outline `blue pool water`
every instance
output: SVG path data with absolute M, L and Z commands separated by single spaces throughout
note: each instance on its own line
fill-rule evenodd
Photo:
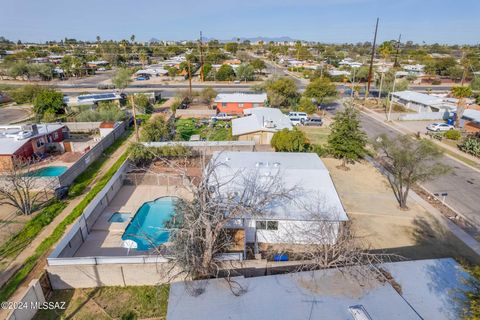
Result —
M 113 213 L 109 220 L 109 222 L 125 222 L 129 220 L 130 214 L 128 213 L 124 213 L 116 212 L 114 213 Z
M 39 177 L 54 177 L 62 175 L 68 168 L 67 166 L 49 166 L 30 172 L 29 174 L 30 176 Z
M 127 239 L 135 241 L 138 245 L 137 250 L 148 250 L 158 246 L 168 241 L 169 235 L 169 231 L 164 228 L 165 223 L 171 218 L 174 212 L 175 200 L 177 198 L 171 197 L 162 197 L 150 202 L 144 203 L 139 209 L 125 230 L 124 234 L 122 236 L 122 240 L 127 240 Z

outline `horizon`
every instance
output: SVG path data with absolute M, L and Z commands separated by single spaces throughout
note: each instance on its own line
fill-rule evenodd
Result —
M 8 0 L 3 6 L 4 13 L 0 23 L 1 36 L 15 42 L 19 40 L 26 43 L 44 43 L 48 41 L 59 41 L 65 38 L 94 42 L 98 34 L 102 39 L 115 40 L 128 39 L 134 33 L 138 42 L 146 42 L 153 38 L 169 41 L 185 41 L 198 39 L 199 30 L 203 31 L 205 37 L 221 40 L 258 37 L 275 38 L 286 36 L 298 40 L 335 44 L 372 42 L 376 17 L 380 18 L 378 37 L 379 42 L 396 39 L 400 33 L 404 42 L 411 41 L 418 44 L 475 45 L 480 43 L 479 33 L 480 21 L 475 14 L 480 11 L 480 3 L 473 0 L 461 0 L 454 3 L 439 3 L 433 0 L 418 1 L 405 0 L 400 3 L 375 0 L 286 0 L 281 3 L 271 0 L 256 1 L 237 1 L 204 0 L 202 8 L 193 0 L 187 0 L 180 3 L 160 3 L 150 0 L 143 0 L 132 10 L 131 3 L 125 0 L 107 1 L 84 0 L 81 4 L 56 0 L 35 1 L 31 0 Z M 457 10 L 468 5 L 470 10 Z

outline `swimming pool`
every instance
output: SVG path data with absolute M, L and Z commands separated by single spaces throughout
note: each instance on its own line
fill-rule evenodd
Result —
M 169 231 L 164 226 L 167 221 L 171 218 L 174 212 L 175 202 L 177 198 L 173 197 L 162 197 L 152 201 L 144 203 L 139 209 L 128 225 L 122 237 L 122 240 L 134 240 L 137 244 L 137 250 L 148 250 L 158 246 L 168 241 L 169 235 Z
M 128 221 L 130 217 L 130 214 L 128 213 L 114 212 L 111 217 L 110 217 L 108 221 L 111 222 L 115 222 L 122 223 Z
M 54 177 L 62 175 L 68 168 L 67 166 L 47 166 L 31 172 L 28 174 L 29 176 L 40 177 Z

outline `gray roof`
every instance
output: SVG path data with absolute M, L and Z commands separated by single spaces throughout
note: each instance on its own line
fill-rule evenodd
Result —
M 455 108 L 455 105 L 443 98 L 431 95 L 418 92 L 410 91 L 406 90 L 408 91 L 392 92 L 392 96 L 408 101 L 427 106 L 437 107 L 442 106 L 446 106 L 450 107 Z
M 217 102 L 224 103 L 232 102 L 245 103 L 264 103 L 267 99 L 267 94 L 265 93 L 252 94 L 248 93 L 221 93 L 223 94 L 218 94 L 214 101 L 216 104 Z
M 25 144 L 33 138 L 38 137 L 57 130 L 65 126 L 62 124 L 52 123 L 54 124 L 37 124 L 38 134 L 34 136 L 30 130 L 25 130 L 20 126 L 0 126 L 0 155 L 12 155 Z M 22 132 L 25 134 L 22 136 Z
M 318 220 L 319 216 L 312 217 L 311 211 L 314 210 L 321 216 L 321 220 L 336 221 L 347 221 L 348 217 L 344 209 L 331 178 L 329 172 L 317 154 L 311 153 L 255 152 L 216 152 L 211 160 L 225 165 L 215 167 L 216 178 L 221 182 L 229 182 L 222 186 L 221 193 L 233 193 L 243 189 L 244 178 L 254 174 L 260 178 L 273 177 L 281 179 L 285 188 L 294 188 L 296 193 L 294 199 L 275 204 L 271 209 L 266 218 L 281 220 L 294 220 L 299 221 Z
M 464 111 L 463 118 L 476 122 L 480 123 L 480 111 L 472 109 L 468 109 Z
M 234 119 L 232 121 L 232 135 L 236 136 L 261 131 L 266 131 L 275 132 L 286 128 L 290 130 L 293 128 L 290 119 L 278 109 L 272 108 L 259 107 L 257 108 L 244 109 L 246 117 Z
M 305 319 L 354 320 L 348 308 L 355 306 L 363 306 L 372 319 L 383 319 L 396 320 L 419 319 L 451 320 L 459 319 L 456 291 L 463 288 L 462 281 L 467 275 L 453 259 L 426 260 L 390 263 L 384 265 L 393 276 L 402 289 L 401 295 L 389 283 L 382 283 L 372 280 L 362 287 L 357 280 L 344 276 L 340 271 L 333 269 L 269 276 L 252 277 L 248 278 L 239 277 L 233 279 L 247 291 L 235 297 L 225 279 L 211 279 L 206 283 L 205 292 L 197 296 L 189 295 L 185 282 L 177 282 L 171 285 L 167 315 L 167 320 L 184 320 L 205 319 L 214 320 L 279 319 L 290 320 Z M 200 284 L 205 281 L 195 281 Z

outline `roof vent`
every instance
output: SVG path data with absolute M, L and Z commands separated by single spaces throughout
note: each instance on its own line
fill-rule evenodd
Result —
M 227 162 L 231 160 L 231 158 L 230 157 L 226 157 L 225 160 Z
M 274 167 L 279 167 L 280 165 L 280 163 L 278 162 L 274 162 L 273 166 L 274 164 Z
M 356 306 L 351 306 L 348 308 L 354 319 L 355 320 L 373 320 L 370 316 L 366 310 L 363 305 L 354 305 Z
M 256 162 L 255 166 L 258 167 L 265 165 L 262 163 L 264 162 Z

